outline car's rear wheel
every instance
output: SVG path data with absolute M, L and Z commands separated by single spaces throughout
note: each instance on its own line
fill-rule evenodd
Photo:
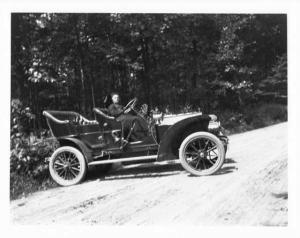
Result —
M 86 174 L 87 166 L 83 154 L 77 149 L 73 147 L 68 146 L 64 146 L 57 149 L 50 158 L 49 167 L 50 172 L 51 176 L 55 182 L 62 186 L 69 186 L 77 184 L 81 182 L 84 178 Z
M 214 173 L 220 169 L 224 162 L 225 157 L 225 153 L 223 143 L 214 135 L 210 133 L 206 132 L 197 132 L 192 134 L 185 138 L 180 147 L 179 152 L 179 158 L 183 168 L 192 174 L 197 176 L 206 175 L 210 175 Z

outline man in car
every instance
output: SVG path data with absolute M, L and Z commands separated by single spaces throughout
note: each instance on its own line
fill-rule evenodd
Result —
M 145 136 L 146 138 L 148 129 L 146 121 L 142 118 L 138 116 L 129 114 L 131 110 L 131 108 L 126 109 L 125 110 L 123 106 L 119 104 L 120 100 L 120 96 L 116 93 L 112 93 L 111 95 L 112 103 L 108 108 L 108 113 L 112 116 L 116 117 L 116 120 L 121 122 L 123 124 L 124 134 L 127 138 L 128 134 L 130 138 L 131 139 L 135 141 L 141 141 Z

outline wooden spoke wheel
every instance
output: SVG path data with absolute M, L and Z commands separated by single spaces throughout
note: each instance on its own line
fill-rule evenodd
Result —
M 87 169 L 86 163 L 83 154 L 77 149 L 73 147 L 68 146 L 64 146 L 57 149 L 53 154 L 50 159 L 49 168 L 51 176 L 56 183 L 63 186 L 69 186 L 74 185 L 80 183 L 84 179 Z
M 210 133 L 206 132 L 197 132 L 192 134 L 185 138 L 180 147 L 179 152 L 179 158 L 183 168 L 192 174 L 197 176 L 206 175 L 210 175 L 214 173 L 220 169 L 224 162 L 225 157 L 225 153 L 223 143 L 214 135 Z

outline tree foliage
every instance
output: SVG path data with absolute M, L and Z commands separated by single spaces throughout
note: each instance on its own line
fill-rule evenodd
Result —
M 36 116 L 35 127 L 39 128 L 43 127 L 41 111 L 48 108 L 74 110 L 92 117 L 92 106 L 102 106 L 104 96 L 113 91 L 118 91 L 122 96 L 124 103 L 133 96 L 139 97 L 140 102 L 147 103 L 152 107 L 168 108 L 174 112 L 181 111 L 188 106 L 192 110 L 200 109 L 210 114 L 216 110 L 225 109 L 238 111 L 246 105 L 254 105 L 259 102 L 281 99 L 284 104 L 287 94 L 287 70 L 286 15 L 212 14 L 106 14 L 14 13 L 12 17 L 12 57 L 11 68 L 12 98 L 17 98 L 30 107 Z
M 11 133 L 10 147 L 11 151 L 10 158 L 10 188 L 12 198 L 18 195 L 24 191 L 24 182 L 19 178 L 34 179 L 38 179 L 43 178 L 48 179 L 48 166 L 47 159 L 50 157 L 57 145 L 56 140 L 45 140 L 46 133 L 40 133 L 39 138 L 38 138 L 29 130 L 31 127 L 32 121 L 35 117 L 29 108 L 23 106 L 20 100 L 12 100 L 11 107 Z

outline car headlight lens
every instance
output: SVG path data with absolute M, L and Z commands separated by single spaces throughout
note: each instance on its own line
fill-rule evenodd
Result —
M 217 129 L 220 127 L 220 122 L 218 121 L 210 121 L 208 127 L 208 129 L 212 130 Z

